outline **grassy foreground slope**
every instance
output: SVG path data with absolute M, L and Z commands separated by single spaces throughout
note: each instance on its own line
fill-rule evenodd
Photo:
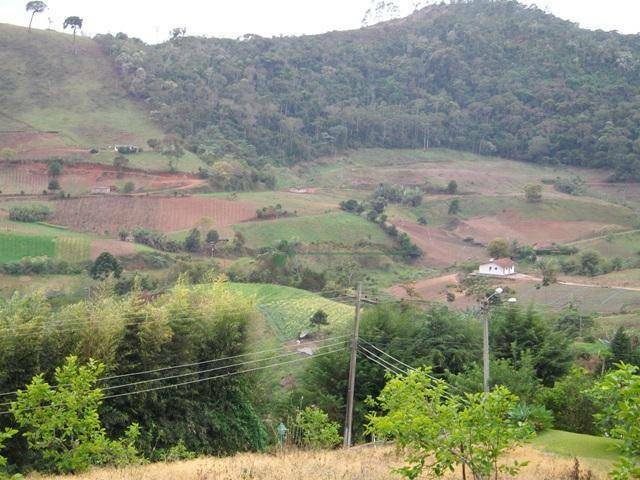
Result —
M 256 480 L 293 479 L 320 480 L 354 479 L 363 480 L 391 480 L 401 478 L 391 470 L 401 466 L 401 460 L 392 446 L 374 447 L 358 447 L 347 450 L 318 451 L 310 452 L 296 450 L 275 454 L 246 453 L 224 458 L 206 457 L 188 461 L 169 463 L 157 463 L 144 466 L 119 469 L 100 469 L 76 476 L 43 477 L 47 479 L 104 480 L 116 478 L 123 480 L 143 479 L 166 480 L 184 480 L 196 478 L 223 480 L 234 480 L 244 478 L 250 478 Z M 517 478 L 521 480 L 532 480 L 566 478 L 573 465 L 573 460 L 541 451 L 538 447 L 527 446 L 512 453 L 508 457 L 521 461 L 529 461 L 528 465 L 522 469 Z M 586 464 L 596 474 L 596 478 L 606 478 L 605 473 L 609 467 L 602 464 L 594 464 L 589 457 L 578 456 L 583 468 Z M 461 479 L 461 471 L 455 471 L 444 476 L 446 480 Z
M 310 319 L 317 310 L 322 310 L 327 313 L 328 329 L 334 331 L 345 326 L 353 316 L 353 309 L 349 306 L 323 297 L 317 294 L 295 288 L 270 284 L 254 284 L 230 283 L 229 288 L 233 291 L 241 293 L 252 298 L 257 306 L 266 318 L 269 325 L 281 340 L 287 340 L 295 338 L 304 330 L 309 330 L 311 326 Z

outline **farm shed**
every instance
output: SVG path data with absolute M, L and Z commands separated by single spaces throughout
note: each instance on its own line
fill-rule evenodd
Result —
M 91 189 L 91 193 L 94 194 L 106 194 L 111 193 L 111 187 L 109 186 L 93 186 Z
M 512 259 L 505 258 L 495 260 L 493 259 L 487 263 L 480 265 L 479 270 L 479 274 L 483 275 L 500 276 L 506 276 L 510 275 L 515 274 L 515 263 Z

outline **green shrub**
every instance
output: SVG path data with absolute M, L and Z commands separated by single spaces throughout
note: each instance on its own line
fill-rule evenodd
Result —
M 542 405 L 534 405 L 518 404 L 510 413 L 510 417 L 515 421 L 529 424 L 536 432 L 544 431 L 553 428 L 554 422 L 554 418 L 553 413 Z
M 51 216 L 52 212 L 48 206 L 40 204 L 20 204 L 9 207 L 9 216 L 10 220 L 25 222 L 38 222 L 47 220 Z
M 112 274 L 116 278 L 120 277 L 123 268 L 119 261 L 109 252 L 102 252 L 96 259 L 90 269 L 90 275 L 95 279 L 103 279 Z
M 52 387 L 44 379 L 42 374 L 36 375 L 25 389 L 18 392 L 17 398 L 10 408 L 31 450 L 40 457 L 43 468 L 48 471 L 66 473 L 84 471 L 94 465 L 124 465 L 137 461 L 137 452 L 134 445 L 139 435 L 138 425 L 132 423 L 121 440 L 109 440 L 99 418 L 98 409 L 102 402 L 103 394 L 101 390 L 95 388 L 96 381 L 104 370 L 104 366 L 91 360 L 85 365 L 80 365 L 76 357 L 70 355 L 62 367 L 57 368 L 55 372 L 56 387 Z
M 298 413 L 296 420 L 296 424 L 302 431 L 302 439 L 305 446 L 314 449 L 325 449 L 334 447 L 341 441 L 341 437 L 339 433 L 339 424 L 330 420 L 327 414 L 317 407 L 307 407 Z

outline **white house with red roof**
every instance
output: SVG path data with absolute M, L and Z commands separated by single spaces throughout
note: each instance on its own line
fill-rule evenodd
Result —
M 506 276 L 515 274 L 515 269 L 516 265 L 514 261 L 508 258 L 503 258 L 499 259 L 492 259 L 487 263 L 480 265 L 479 270 L 479 274 L 483 275 L 500 276 Z

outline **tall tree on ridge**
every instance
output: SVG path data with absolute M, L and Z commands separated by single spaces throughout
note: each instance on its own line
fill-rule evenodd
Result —
M 26 10 L 27 12 L 31 11 L 32 12 L 28 28 L 29 33 L 30 32 L 33 19 L 36 13 L 42 13 L 47 7 L 46 3 L 42 1 L 38 0 L 31 0 L 26 5 Z
M 77 55 L 77 51 L 75 47 L 76 33 L 78 28 L 82 28 L 83 23 L 83 19 L 77 16 L 70 16 L 64 19 L 63 25 L 63 29 L 66 29 L 68 27 L 72 28 L 73 32 L 74 52 Z

